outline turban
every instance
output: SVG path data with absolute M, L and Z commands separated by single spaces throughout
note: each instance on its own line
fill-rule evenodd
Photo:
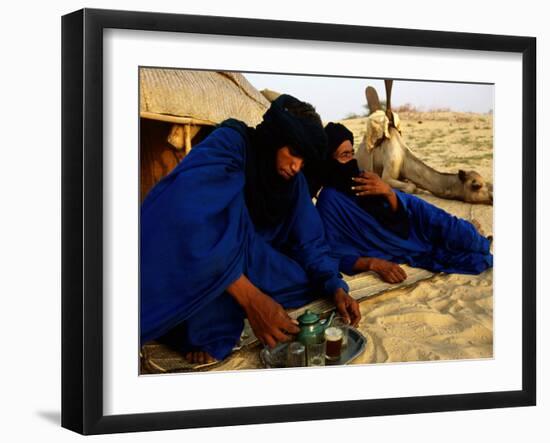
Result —
M 276 156 L 279 149 L 285 146 L 290 147 L 293 154 L 303 158 L 306 172 L 315 170 L 327 157 L 327 138 L 319 118 L 312 108 L 301 113 L 307 115 L 295 115 L 293 111 L 298 108 L 305 108 L 304 103 L 294 97 L 285 94 L 278 97 L 264 114 L 262 122 L 255 128 L 247 128 L 243 123 L 231 120 L 222 123 L 222 126 L 241 127 L 240 132 L 245 132 L 247 140 L 245 199 L 252 220 L 258 226 L 273 226 L 281 222 L 289 213 L 295 198 L 295 178 L 286 180 L 278 174 L 276 167 Z
M 286 94 L 283 94 L 273 101 L 270 107 L 265 113 L 263 117 L 263 121 L 257 126 L 256 131 L 264 146 L 270 146 L 272 150 L 276 150 L 284 146 L 290 146 L 294 152 L 304 159 L 305 163 L 316 162 L 324 160 L 327 154 L 327 137 L 321 125 L 311 117 L 294 115 L 292 109 L 304 104 L 294 97 Z
M 329 159 L 338 148 L 345 140 L 349 140 L 353 147 L 354 141 L 353 133 L 349 130 L 343 125 L 338 123 L 333 123 L 331 122 L 326 125 L 325 130 L 326 135 L 328 140 L 328 153 Z

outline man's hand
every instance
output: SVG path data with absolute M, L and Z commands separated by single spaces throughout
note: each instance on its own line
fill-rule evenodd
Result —
M 381 195 L 386 197 L 393 211 L 396 211 L 398 207 L 397 197 L 391 186 L 384 181 L 374 172 L 362 171 L 359 177 L 354 177 L 352 178 L 356 184 L 352 188 L 357 196 Z
M 290 318 L 282 306 L 257 288 L 243 275 L 239 279 L 230 285 L 227 290 L 241 306 L 245 311 L 250 324 L 257 338 L 263 343 L 272 348 L 279 342 L 287 342 L 293 338 L 288 334 L 296 334 L 300 331 L 296 321 Z
M 339 313 L 347 322 L 353 326 L 357 326 L 361 318 L 360 310 L 357 301 L 350 296 L 344 289 L 340 288 L 334 293 L 334 302 Z
M 249 322 L 257 338 L 263 343 L 272 348 L 279 342 L 284 342 L 291 341 L 292 337 L 288 334 L 297 334 L 300 330 L 295 321 L 290 318 L 282 306 L 276 302 L 271 297 L 259 292 L 255 298 L 254 302 L 245 309 Z
M 371 195 L 379 195 L 388 196 L 393 193 L 391 186 L 382 180 L 377 174 L 373 172 L 363 171 L 360 176 L 352 178 L 356 184 L 352 188 L 358 196 Z
M 363 258 L 358 259 L 354 267 L 355 270 L 362 271 L 372 271 L 377 273 L 383 281 L 390 283 L 399 283 L 403 281 L 407 278 L 406 272 L 397 264 L 383 259 L 362 257 Z

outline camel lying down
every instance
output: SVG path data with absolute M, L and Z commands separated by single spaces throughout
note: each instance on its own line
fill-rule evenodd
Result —
M 398 115 L 391 110 L 390 103 L 391 86 L 387 86 L 387 112 L 382 112 L 375 89 L 368 86 L 366 93 L 369 108 L 372 112 L 367 119 L 367 131 L 357 151 L 356 155 L 360 168 L 377 173 L 385 181 L 393 187 L 408 193 L 414 193 L 418 187 L 424 189 L 441 198 L 461 200 L 470 203 L 479 203 L 492 204 L 493 198 L 493 185 L 487 182 L 477 172 L 460 170 L 456 173 L 445 173 L 437 171 L 415 156 L 405 143 L 401 135 L 399 119 Z

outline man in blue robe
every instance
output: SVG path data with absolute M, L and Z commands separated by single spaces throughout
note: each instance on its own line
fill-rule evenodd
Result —
M 239 340 L 246 316 L 256 336 L 263 343 L 272 347 L 278 342 L 288 341 L 299 330 L 284 309 L 301 306 L 320 296 L 332 296 L 340 313 L 356 325 L 360 317 L 358 305 L 347 293 L 348 287 L 338 273 L 338 264 L 329 254 L 322 223 L 312 202 L 307 183 L 301 170 L 306 163 L 311 168 L 326 155 L 326 139 L 320 119 L 312 106 L 285 94 L 273 102 L 260 125 L 253 129 L 235 120 L 226 121 L 190 152 L 174 170 L 154 187 L 141 206 L 140 277 L 140 321 L 141 343 L 157 338 L 181 350 L 190 362 L 204 363 L 225 358 Z
M 393 189 L 375 173 L 359 171 L 357 163 L 353 158 L 353 134 L 341 124 L 329 123 L 325 129 L 328 139 L 329 153 L 323 177 L 324 187 L 318 198 L 317 208 L 325 226 L 326 234 L 334 256 L 339 260 L 339 270 L 350 275 L 364 271 L 375 271 L 385 281 L 392 283 L 403 281 L 407 274 L 397 263 L 403 263 L 437 272 L 478 274 L 493 266 L 493 258 L 490 252 L 491 239 L 480 234 L 470 222 L 456 217 L 417 197 Z

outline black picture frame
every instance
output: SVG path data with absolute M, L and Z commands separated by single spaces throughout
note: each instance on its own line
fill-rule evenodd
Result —
M 525 406 L 536 405 L 536 38 L 525 37 L 386 28 L 157 13 L 83 9 L 64 16 L 62 20 L 62 426 L 82 434 L 95 434 L 281 422 Z M 103 302 L 102 295 L 103 273 L 103 113 L 103 31 L 109 28 L 139 30 L 376 44 L 432 48 L 446 48 L 517 53 L 522 54 L 522 159 L 523 163 L 522 238 L 522 390 L 510 391 L 298 404 L 183 411 L 106 416 L 103 411 Z

